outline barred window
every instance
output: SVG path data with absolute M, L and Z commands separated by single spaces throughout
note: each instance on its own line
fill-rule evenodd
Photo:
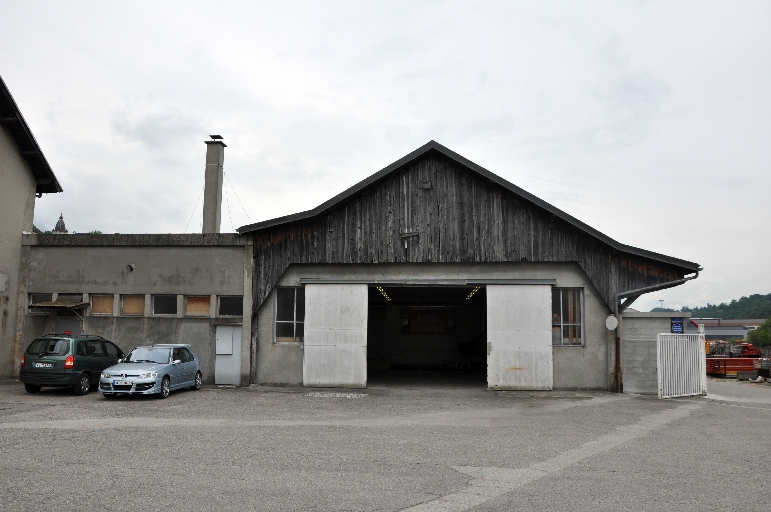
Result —
M 276 305 L 275 342 L 303 342 L 304 338 L 304 311 L 305 307 L 304 294 L 304 287 L 284 287 L 277 288 Z
M 553 345 L 580 346 L 584 344 L 583 329 L 583 290 L 578 288 L 553 288 L 552 293 L 552 333 Z

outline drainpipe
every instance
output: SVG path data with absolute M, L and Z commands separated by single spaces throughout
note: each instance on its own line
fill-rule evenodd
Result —
M 641 295 L 647 293 L 677 286 L 691 280 L 696 279 L 703 268 L 699 267 L 694 276 L 637 289 L 621 292 L 615 295 L 614 304 L 614 312 L 617 320 L 615 344 L 615 370 L 616 392 L 620 393 L 622 389 L 621 360 L 620 350 L 621 346 L 621 313 L 619 310 L 619 302 L 622 298 Z

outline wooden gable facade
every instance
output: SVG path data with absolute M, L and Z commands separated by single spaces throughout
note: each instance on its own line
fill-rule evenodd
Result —
M 241 228 L 239 232 L 254 235 L 254 304 L 256 311 L 291 263 L 419 263 L 578 262 L 610 308 L 617 293 L 672 281 L 699 270 L 697 264 L 622 245 L 433 141 L 314 210 Z

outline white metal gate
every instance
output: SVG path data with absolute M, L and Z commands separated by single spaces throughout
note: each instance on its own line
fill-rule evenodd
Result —
M 658 394 L 659 398 L 665 398 L 700 395 L 706 395 L 707 390 L 705 340 L 703 334 L 672 334 L 664 333 L 657 335 L 657 354 Z

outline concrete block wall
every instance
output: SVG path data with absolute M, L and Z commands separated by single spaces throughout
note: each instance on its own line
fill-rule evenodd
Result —
M 654 313 L 634 312 L 630 311 L 622 314 L 621 358 L 623 390 L 625 393 L 658 394 L 657 353 L 657 334 L 662 333 L 669 333 L 671 329 L 671 321 L 672 317 L 690 319 L 690 313 Z

